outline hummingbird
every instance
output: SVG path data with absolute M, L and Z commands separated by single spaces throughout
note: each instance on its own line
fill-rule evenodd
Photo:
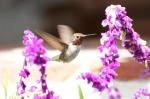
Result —
M 59 55 L 52 57 L 52 61 L 59 61 L 66 62 L 70 62 L 74 59 L 76 58 L 76 57 L 79 53 L 82 43 L 82 42 L 84 38 L 90 36 L 95 35 L 97 34 L 90 34 L 86 35 L 82 33 L 75 33 L 72 28 L 66 25 L 57 25 L 58 32 L 61 39 L 58 38 L 54 36 L 53 35 L 46 32 L 35 30 L 37 31 L 33 31 L 46 42 L 47 42 L 47 44 L 56 49 L 60 51 L 61 53 Z

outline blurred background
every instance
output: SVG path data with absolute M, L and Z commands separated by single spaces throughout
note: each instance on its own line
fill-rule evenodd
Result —
M 149 29 L 150 23 L 150 1 L 148 0 L 136 1 L 138 0 L 85 0 L 0 0 L 0 45 L 20 44 L 22 38 L 23 30 L 29 28 L 37 28 L 53 34 L 57 36 L 58 36 L 57 30 L 56 27 L 58 24 L 65 24 L 71 26 L 76 32 L 91 33 L 99 33 L 104 32 L 104 28 L 102 28 L 101 23 L 102 19 L 106 18 L 105 17 L 105 8 L 111 4 L 120 4 L 125 7 L 127 11 L 129 16 L 134 19 L 134 25 L 135 30 L 143 36 L 148 37 L 146 36 L 149 36 L 150 27 Z
M 60 24 L 68 25 L 73 28 L 75 32 L 81 32 L 86 34 L 95 33 L 101 33 L 106 30 L 101 26 L 101 22 L 105 17 L 105 8 L 111 4 L 119 4 L 122 6 L 126 7 L 127 12 L 129 17 L 133 18 L 133 26 L 135 30 L 140 34 L 142 38 L 147 40 L 150 47 L 150 0 L 88 0 L 0 0 L 0 90 L 2 90 L 2 84 L 4 79 L 8 78 L 10 82 L 10 86 L 9 87 L 15 90 L 16 86 L 15 85 L 18 79 L 18 74 L 22 67 L 23 60 L 22 51 L 23 51 L 22 40 L 23 31 L 28 28 L 36 29 L 40 29 L 44 31 L 48 32 L 58 37 L 57 25 Z M 52 62 L 48 64 L 48 78 L 49 84 L 51 88 L 64 97 L 66 97 L 62 99 L 70 99 L 70 95 L 75 97 L 71 99 L 78 99 L 74 93 L 73 88 L 74 90 L 73 82 L 69 83 L 62 83 L 62 81 L 70 81 L 78 74 L 83 71 L 91 71 L 97 73 L 101 70 L 102 65 L 101 65 L 98 57 L 99 53 L 96 48 L 99 46 L 99 37 L 93 36 L 83 42 L 83 45 L 80 53 L 77 58 L 70 63 L 65 64 Z M 124 98 L 122 99 L 132 99 L 132 95 L 138 88 L 150 86 L 149 79 L 150 81 L 150 76 L 147 76 L 143 79 L 140 74 L 145 68 L 144 66 L 138 63 L 131 58 L 131 54 L 121 48 L 120 47 L 119 52 L 121 56 L 120 59 L 121 67 L 117 70 L 118 74 L 117 80 L 115 80 L 115 85 L 119 87 Z M 49 50 L 49 55 L 55 55 L 59 53 L 54 50 Z M 99 97 L 95 97 L 91 95 L 92 96 L 85 99 L 100 99 Z M 106 94 L 102 95 L 102 99 L 106 99 Z M 38 76 L 35 70 L 35 74 L 33 78 Z M 65 87 L 67 90 L 62 92 Z M 70 90 L 69 94 L 65 91 Z M 0 96 L 4 94 L 0 93 Z M 140 99 L 146 99 L 145 97 Z M 34 73 L 35 68 L 33 68 Z M 90 93 L 85 93 L 88 95 Z

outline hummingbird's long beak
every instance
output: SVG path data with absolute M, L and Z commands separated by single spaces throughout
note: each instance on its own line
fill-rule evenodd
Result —
M 98 34 L 88 34 L 86 35 L 82 36 L 85 37 L 97 35 Z

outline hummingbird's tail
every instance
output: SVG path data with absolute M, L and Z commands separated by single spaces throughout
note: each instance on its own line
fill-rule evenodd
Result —
M 60 55 L 56 55 L 58 56 L 55 56 L 51 58 L 53 60 L 51 61 L 56 61 L 60 62 Z

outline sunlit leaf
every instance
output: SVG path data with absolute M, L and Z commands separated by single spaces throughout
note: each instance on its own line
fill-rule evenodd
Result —
M 81 88 L 79 84 L 78 85 L 78 89 L 79 95 L 79 99 L 84 99 L 83 93 Z

